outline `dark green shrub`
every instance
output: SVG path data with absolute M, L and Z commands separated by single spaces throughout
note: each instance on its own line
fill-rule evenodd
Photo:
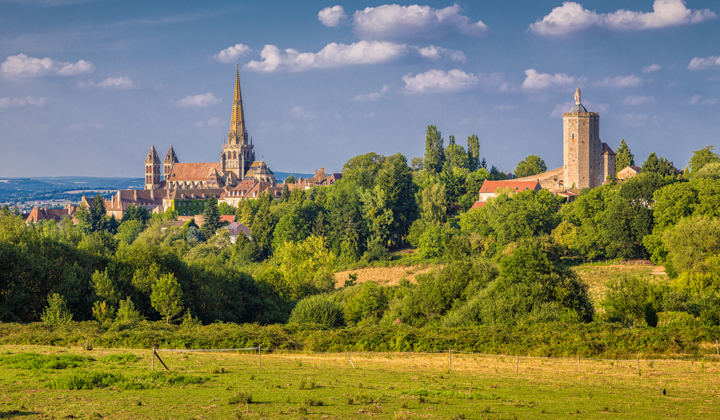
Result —
M 290 314 L 289 322 L 300 324 L 317 324 L 332 328 L 341 326 L 345 324 L 342 305 L 332 301 L 325 295 L 316 295 L 300 300 Z

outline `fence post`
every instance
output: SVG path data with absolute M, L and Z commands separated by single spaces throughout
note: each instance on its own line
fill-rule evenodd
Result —
M 353 368 L 355 368 L 354 364 L 350 356 L 349 357 L 349 352 L 346 352 L 346 356 L 347 356 Z
M 581 373 L 580 362 L 580 357 L 578 354 L 577 359 L 578 369 L 578 373 Z
M 261 345 L 258 345 L 258 366 L 261 367 Z
M 640 374 L 640 364 L 639 353 L 637 356 L 637 372 L 639 376 Z
M 451 349 L 448 349 L 448 358 L 449 356 L 448 363 L 448 372 L 452 371 L 451 370 L 451 365 L 452 361 L 451 354 Z
M 151 361 L 151 370 L 154 370 L 155 351 L 155 347 L 152 348 Z
M 716 340 L 716 354 L 720 355 L 720 339 L 718 340 Z
M 519 365 L 519 356 L 520 355 L 516 356 L 516 374 L 518 373 Z

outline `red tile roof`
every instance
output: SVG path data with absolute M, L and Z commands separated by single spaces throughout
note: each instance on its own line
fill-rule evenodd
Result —
M 529 181 L 510 180 L 496 181 L 485 180 L 479 192 L 482 193 L 495 193 L 497 189 L 504 188 L 510 188 L 514 190 L 514 191 L 535 190 L 537 191 L 541 189 L 540 184 L 537 180 Z
M 474 209 L 483 208 L 486 203 L 487 202 L 476 201 L 471 208 L 471 210 Z
M 221 171 L 222 169 L 221 163 L 217 162 L 212 162 L 208 163 L 175 163 L 168 179 L 168 181 L 174 182 L 191 181 L 207 181 L 213 171 Z
M 224 222 L 233 223 L 235 218 L 235 216 L 233 215 L 224 215 L 220 216 L 220 222 Z

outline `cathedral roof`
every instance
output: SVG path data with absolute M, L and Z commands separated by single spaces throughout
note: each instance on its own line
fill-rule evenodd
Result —
M 220 162 L 210 162 L 206 163 L 177 163 L 174 165 L 168 181 L 176 182 L 189 181 L 206 181 L 209 175 L 214 171 L 221 171 L 222 167 Z

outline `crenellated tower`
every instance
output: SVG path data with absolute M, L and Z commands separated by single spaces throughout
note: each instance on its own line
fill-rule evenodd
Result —
M 221 155 L 221 161 L 223 172 L 234 172 L 240 181 L 243 179 L 250 166 L 255 159 L 254 147 L 248 140 L 248 136 L 244 114 L 241 89 L 239 75 L 239 65 L 236 65 L 236 76 L 233 106 L 230 126 L 227 141 L 223 146 L 223 151 Z
M 164 168 L 163 172 L 164 176 L 164 180 L 167 181 L 170 175 L 175 164 L 180 162 L 179 161 L 176 154 L 173 149 L 172 144 L 168 151 L 164 160 Z
M 154 144 L 151 148 L 145 161 L 145 189 L 152 190 L 161 188 L 161 162 L 154 146 Z

